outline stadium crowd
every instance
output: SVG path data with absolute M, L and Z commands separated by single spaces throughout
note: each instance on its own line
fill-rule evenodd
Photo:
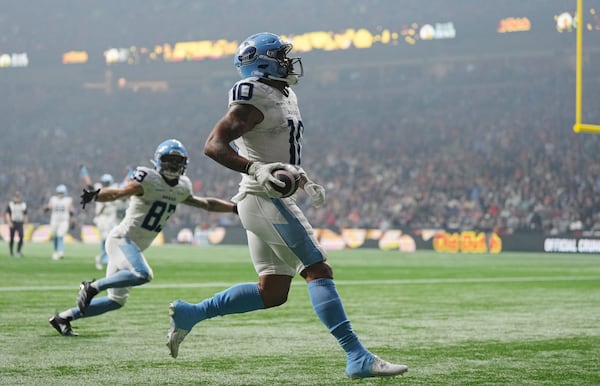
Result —
M 572 130 L 574 111 L 574 71 L 567 61 L 544 62 L 534 57 L 501 62 L 493 60 L 448 64 L 431 72 L 416 64 L 340 70 L 325 80 L 307 66 L 306 76 L 296 88 L 301 99 L 305 126 L 304 166 L 314 180 L 323 182 L 327 189 L 328 204 L 322 209 L 312 209 L 305 194 L 298 197 L 315 227 L 334 229 L 352 227 L 413 230 L 426 228 L 465 229 L 510 233 L 518 231 L 542 231 L 549 234 L 600 230 L 600 137 L 592 134 L 575 134 Z M 186 87 L 172 87 L 164 92 L 121 90 L 83 90 L 80 84 L 53 88 L 37 85 L 11 90 L 11 100 L 0 107 L 7 126 L 3 139 L 3 148 L 22 150 L 0 152 L 0 202 L 4 207 L 14 192 L 20 190 L 30 205 L 30 222 L 47 222 L 41 208 L 58 184 L 66 184 L 75 199 L 80 193 L 79 165 L 86 164 L 93 177 L 106 173 L 125 178 L 129 165 L 148 164 L 152 155 L 146 151 L 170 136 L 182 140 L 191 154 L 188 172 L 197 194 L 229 198 L 236 192 L 239 175 L 223 169 L 201 153 L 209 131 L 226 107 L 227 90 L 237 75 L 232 67 L 232 78 L 213 82 L 197 81 Z M 181 208 L 170 225 L 174 229 L 206 223 L 226 225 L 237 224 L 236 216 L 198 212 Z M 91 213 L 78 212 L 78 224 L 91 223 Z M 585 115 L 589 122 L 600 122 L 597 112 L 591 111 Z M 593 88 L 586 95 L 587 100 L 599 100 Z

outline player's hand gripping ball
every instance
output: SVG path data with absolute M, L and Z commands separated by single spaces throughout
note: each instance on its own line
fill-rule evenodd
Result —
M 282 187 L 278 186 L 270 182 L 272 188 L 281 194 L 281 198 L 289 197 L 297 191 L 301 177 L 299 173 L 294 173 L 287 169 L 283 168 L 279 168 L 272 171 L 272 175 L 286 184 Z

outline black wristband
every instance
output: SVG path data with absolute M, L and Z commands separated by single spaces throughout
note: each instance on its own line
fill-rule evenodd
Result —
M 237 215 L 239 215 L 238 211 L 237 204 L 234 204 L 232 210 L 232 212 L 236 214 Z

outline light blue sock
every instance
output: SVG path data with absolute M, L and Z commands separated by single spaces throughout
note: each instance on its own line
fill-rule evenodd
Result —
M 121 288 L 134 286 L 138 286 L 149 282 L 149 278 L 136 275 L 128 270 L 121 270 L 110 276 L 97 280 L 94 285 L 97 285 L 99 292 L 108 288 Z
M 312 305 L 315 312 L 319 318 L 337 340 L 348 356 L 348 361 L 357 361 L 363 358 L 371 358 L 372 356 L 363 346 L 352 329 L 351 324 L 346 315 L 340 298 L 337 292 L 334 281 L 331 279 L 324 278 L 314 280 L 308 283 L 308 290 Z
M 52 240 L 53 242 L 54 251 L 58 251 L 58 238 L 57 236 L 53 236 Z
M 64 238 L 62 237 L 57 237 L 56 248 L 59 252 L 63 252 L 64 250 Z
M 219 316 L 249 312 L 265 308 L 256 283 L 243 283 L 231 287 L 197 304 L 190 304 L 185 302 L 179 301 L 174 302 L 176 313 L 174 317 L 175 325 L 179 328 L 187 330 L 191 330 L 194 325 L 204 320 Z
M 71 309 L 74 321 L 76 319 L 90 317 L 95 316 L 111 311 L 118 309 L 122 307 L 122 305 L 113 300 L 108 297 L 103 297 L 99 298 L 93 298 L 89 306 L 86 311 L 83 315 L 77 307 Z
M 102 240 L 101 245 L 101 260 L 104 265 L 108 264 L 108 257 L 105 246 L 106 242 L 106 240 Z

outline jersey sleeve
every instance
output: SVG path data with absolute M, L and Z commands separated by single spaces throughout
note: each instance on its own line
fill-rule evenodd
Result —
M 193 195 L 193 190 L 191 180 L 186 176 L 181 176 L 179 180 L 179 184 L 183 186 L 186 191 L 189 192 L 189 196 Z
M 135 170 L 132 179 L 137 182 L 143 187 L 144 191 L 144 196 L 152 196 L 155 191 L 157 186 L 160 186 L 161 182 L 159 179 L 162 177 L 157 173 L 153 173 L 153 169 L 147 167 L 139 166 Z
M 269 93 L 273 92 L 272 88 L 257 81 L 257 78 L 249 78 L 236 82 L 229 92 L 229 101 L 228 106 L 230 107 L 237 104 L 246 104 L 254 106 L 264 114 L 267 110 L 270 103 L 268 96 Z

